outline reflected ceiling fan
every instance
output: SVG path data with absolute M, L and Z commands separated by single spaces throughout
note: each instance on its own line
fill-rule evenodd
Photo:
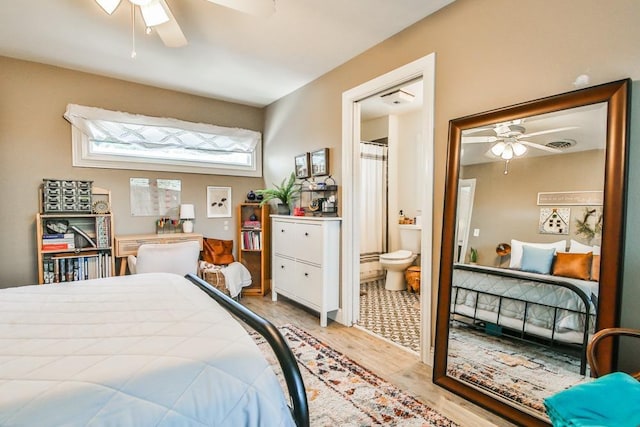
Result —
M 553 153 L 560 153 L 561 150 L 524 139 L 551 133 L 561 132 L 574 129 L 578 127 L 564 127 L 529 133 L 527 133 L 522 120 L 517 120 L 512 122 L 496 124 L 494 127 L 473 129 L 462 133 L 462 144 L 494 143 L 486 155 L 493 157 L 497 157 L 507 160 L 524 155 L 529 147 Z M 496 136 L 467 136 L 471 134 L 490 130 L 494 132 Z
M 132 28 L 132 32 L 135 22 L 135 7 L 138 6 L 146 26 L 149 33 L 153 28 L 167 47 L 180 47 L 186 45 L 187 41 L 180 27 L 165 0 L 95 0 L 105 12 L 111 15 L 118 7 L 122 3 L 129 2 L 131 6 Z M 267 16 L 271 14 L 275 11 L 275 0 L 207 0 L 210 2 L 236 10 L 245 13 L 261 16 Z M 132 51 L 132 57 L 135 57 L 135 34 L 133 38 L 134 47 Z

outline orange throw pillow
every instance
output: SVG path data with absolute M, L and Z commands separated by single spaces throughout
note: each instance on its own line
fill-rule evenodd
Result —
M 600 265 L 600 255 L 593 255 L 593 257 L 591 269 L 591 280 L 594 281 L 599 281 Z
M 232 251 L 233 251 L 233 240 L 225 240 L 210 238 L 203 238 L 203 244 L 202 259 L 207 262 L 217 265 L 227 265 L 235 261 Z
M 556 255 L 556 259 L 553 268 L 553 275 L 579 279 L 584 280 L 589 280 L 591 276 L 591 269 L 593 256 L 592 252 L 586 253 L 564 253 L 558 252 Z

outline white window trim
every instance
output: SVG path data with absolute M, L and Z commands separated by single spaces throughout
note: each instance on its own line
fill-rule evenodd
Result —
M 262 142 L 260 132 L 237 128 L 230 128 L 201 123 L 188 122 L 176 119 L 153 117 L 106 110 L 98 108 L 69 104 L 64 116 L 72 125 L 72 166 L 83 167 L 164 171 L 190 173 L 258 177 L 262 177 Z M 87 119 L 97 119 L 151 126 L 164 126 L 182 129 L 186 131 L 203 132 L 221 135 L 242 135 L 254 141 L 253 144 L 246 144 L 243 148 L 249 152 L 252 148 L 253 165 L 248 167 L 235 165 L 214 164 L 210 162 L 164 159 L 119 156 L 93 153 L 90 152 L 90 138 L 83 122 Z

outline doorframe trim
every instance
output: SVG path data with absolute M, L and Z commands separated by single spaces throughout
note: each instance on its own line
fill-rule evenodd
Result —
M 341 309 L 336 320 L 350 327 L 358 320 L 359 315 L 355 309 L 359 304 L 359 227 L 357 227 L 360 210 L 358 198 L 359 190 L 359 172 L 360 108 L 359 101 L 382 91 L 410 80 L 423 77 L 422 129 L 420 140 L 423 147 L 423 170 L 424 182 L 419 187 L 422 197 L 421 209 L 423 219 L 422 224 L 421 263 L 421 360 L 431 366 L 433 362 L 433 352 L 431 348 L 432 310 L 432 265 L 434 150 L 435 71 L 435 52 L 391 71 L 344 92 L 342 96 L 342 176 L 343 180 L 342 203 L 342 274 Z

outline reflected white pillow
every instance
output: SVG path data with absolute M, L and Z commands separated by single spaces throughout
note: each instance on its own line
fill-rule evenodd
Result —
M 569 253 L 587 253 L 591 252 L 595 255 L 600 255 L 600 246 L 596 245 L 592 246 L 586 245 L 571 239 Z
M 551 243 L 534 243 L 524 242 L 512 239 L 511 242 L 511 255 L 509 268 L 516 269 L 521 269 L 523 250 L 523 245 L 526 245 L 538 248 L 554 248 L 556 252 L 561 251 L 565 251 L 567 246 L 566 240 L 563 240 Z

